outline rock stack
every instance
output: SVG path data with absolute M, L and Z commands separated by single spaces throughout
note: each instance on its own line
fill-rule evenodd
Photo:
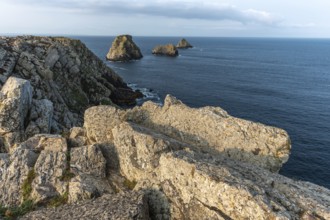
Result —
M 194 47 L 184 38 L 182 39 L 178 42 L 178 43 L 176 47 L 180 49 L 185 49 Z
M 178 51 L 176 47 L 172 44 L 169 44 L 165 45 L 159 45 L 153 48 L 152 53 L 152 54 L 159 55 L 163 55 L 173 57 L 178 56 Z
M 113 42 L 111 47 L 106 57 L 108 60 L 115 61 L 127 61 L 141 59 L 143 56 L 139 48 L 133 41 L 132 36 L 128 35 L 119 35 L 121 36 L 117 36 Z
M 80 42 L 62 38 L 30 38 L 1 38 L 5 45 L 1 44 L 0 52 L 1 79 L 4 83 L 0 92 L 0 218 L 14 218 L 22 214 L 21 219 L 205 219 L 330 219 L 330 190 L 307 182 L 293 180 L 276 173 L 288 159 L 291 146 L 288 134 L 281 129 L 233 117 L 219 107 L 190 108 L 174 97 L 167 94 L 163 107 L 151 102 L 125 110 L 115 105 L 100 105 L 86 108 L 83 125 L 71 128 L 69 132 L 61 135 L 51 134 L 53 123 L 62 124 L 53 117 L 70 110 L 70 106 L 60 109 L 76 90 L 58 85 L 59 80 L 70 79 L 77 76 L 75 72 L 82 74 L 80 87 L 89 103 L 104 98 L 97 92 L 109 90 L 110 95 L 120 88 L 125 88 L 126 84 L 89 52 Z M 93 82 L 97 79 L 101 88 L 87 86 L 95 84 L 85 84 L 87 79 Z M 59 101 L 53 96 L 64 99 Z

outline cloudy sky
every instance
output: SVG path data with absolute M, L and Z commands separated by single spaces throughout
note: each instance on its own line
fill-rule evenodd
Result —
M 239 37 L 323 37 L 330 38 L 330 12 L 330 1 L 324 0 L 302 0 L 298 1 L 280 0 L 0 0 L 0 34 L 29 34 L 52 35 L 115 35 L 127 33 L 137 36 L 198 36 Z

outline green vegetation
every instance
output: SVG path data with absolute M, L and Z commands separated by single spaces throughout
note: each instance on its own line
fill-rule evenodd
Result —
M 49 201 L 48 206 L 49 207 L 56 207 L 66 204 L 68 200 L 68 191 L 66 192 L 62 195 L 60 195 L 56 196 Z
M 29 198 L 32 191 L 32 183 L 34 179 L 36 176 L 34 169 L 31 169 L 28 173 L 27 177 L 24 181 L 22 185 L 22 190 L 21 188 L 22 193 L 23 201 L 27 201 Z
M 17 217 L 22 216 L 26 214 L 34 209 L 34 202 L 31 200 L 25 200 L 20 206 L 14 207 L 4 207 L 0 205 L 0 217 L 2 217 L 6 220 L 17 219 Z
M 63 174 L 60 178 L 61 181 L 68 181 L 72 179 L 74 176 L 75 178 L 75 174 L 69 171 L 71 170 L 68 169 L 66 170 L 65 170 Z
M 131 181 L 127 179 L 125 179 L 123 183 L 125 187 L 131 190 L 133 190 L 137 183 L 135 180 Z

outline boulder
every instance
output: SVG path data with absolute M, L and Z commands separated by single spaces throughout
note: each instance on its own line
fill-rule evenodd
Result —
M 185 49 L 194 47 L 184 38 L 182 39 L 178 42 L 178 43 L 176 47 L 180 49 Z
M 113 42 L 111 47 L 106 57 L 108 60 L 115 61 L 127 61 L 141 59 L 143 56 L 139 48 L 133 41 L 132 36 L 128 35 L 119 35 L 121 36 L 117 36 Z
M 2 88 L 0 92 L 0 135 L 3 143 L 2 150 L 9 152 L 13 150 L 14 145 L 20 143 L 24 138 L 25 122 L 28 116 L 29 111 L 32 103 L 32 88 L 30 82 L 26 80 L 14 77 L 10 77 Z
M 152 54 L 159 55 L 163 55 L 173 57 L 178 56 L 179 53 L 178 52 L 177 48 L 172 44 L 168 44 L 166 45 L 159 45 L 153 48 L 152 53 Z

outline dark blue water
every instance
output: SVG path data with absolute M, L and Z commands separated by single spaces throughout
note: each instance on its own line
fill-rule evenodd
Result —
M 140 48 L 144 56 L 143 60 L 126 63 L 115 63 L 106 61 L 105 58 L 114 37 L 78 37 L 95 53 L 128 82 L 134 84 L 139 87 L 152 89 L 152 93 L 157 93 L 162 101 L 169 92 L 190 106 L 197 107 L 209 105 L 222 107 L 234 116 L 282 128 L 288 132 L 292 141 L 292 152 L 289 160 L 283 167 L 280 173 L 287 176 L 316 183 L 330 189 L 330 40 L 302 39 L 263 39 L 241 38 L 188 38 L 189 42 L 196 47 L 192 49 L 179 51 L 180 57 L 173 58 L 153 56 L 150 51 L 156 44 L 172 43 L 176 44 L 181 38 L 134 37 L 134 40 Z M 157 101 L 157 97 L 149 96 Z

